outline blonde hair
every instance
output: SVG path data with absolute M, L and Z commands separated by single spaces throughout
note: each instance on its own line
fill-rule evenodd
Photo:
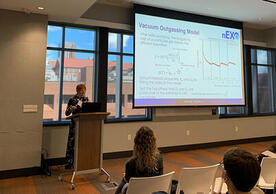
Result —
M 148 127 L 146 126 L 142 126 L 137 132 L 134 141 L 134 146 L 133 157 L 136 158 L 136 164 L 137 170 L 144 171 L 142 170 L 147 169 L 149 173 L 156 172 L 158 171 L 158 156 L 159 152 L 157 148 L 156 141 L 156 139 L 154 135 L 152 130 Z
M 79 84 L 76 86 L 76 90 L 77 94 L 80 90 L 85 89 L 86 91 L 86 87 L 85 84 Z

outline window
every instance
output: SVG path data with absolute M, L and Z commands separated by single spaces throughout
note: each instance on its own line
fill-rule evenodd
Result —
M 246 107 L 240 106 L 236 106 L 232 107 L 219 107 L 219 114 L 221 115 L 225 115 L 238 116 L 245 115 L 247 114 L 246 110 L 247 111 Z
M 48 25 L 47 49 L 46 68 L 45 78 L 44 103 L 43 117 L 44 121 L 60 121 L 65 119 L 65 110 L 69 100 L 76 92 L 76 86 L 81 83 L 85 84 L 87 89 L 86 94 L 90 100 L 94 100 L 94 86 L 96 53 L 96 31 L 92 29 L 72 27 L 68 26 Z
M 107 95 L 107 103 L 115 103 L 115 95 Z
M 54 95 L 44 95 L 44 104 L 49 106 L 49 107 L 53 109 L 54 107 Z
M 128 103 L 132 103 L 133 99 L 133 95 L 131 94 L 129 95 L 128 96 Z
M 273 84 L 275 80 L 275 51 L 267 49 L 251 48 L 251 65 L 252 87 L 253 114 L 275 113 L 275 98 L 274 100 L 275 92 L 275 84 Z
M 247 100 L 247 106 L 243 107 L 220 107 L 219 110 L 220 116 L 244 116 L 257 115 L 274 114 L 276 113 L 275 100 L 276 82 L 275 65 L 275 50 L 271 49 L 258 48 L 254 47 L 246 46 L 244 50 L 248 50 L 245 56 L 245 61 L 249 61 L 246 69 L 249 71 L 245 71 L 247 80 L 246 86 L 247 90 L 246 92 Z
M 150 109 L 133 109 L 132 106 L 133 84 L 133 35 L 121 33 L 117 33 L 109 32 L 108 37 L 108 69 L 107 82 L 108 80 L 107 89 L 107 111 L 111 113 L 108 119 L 111 120 L 118 120 L 141 119 L 150 119 Z M 131 100 L 129 99 L 131 95 Z
M 68 103 L 70 99 L 74 94 L 70 94 L 72 95 L 63 95 L 62 98 L 62 104 L 67 104 Z

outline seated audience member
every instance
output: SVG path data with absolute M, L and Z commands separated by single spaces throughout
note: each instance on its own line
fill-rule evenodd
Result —
M 131 159 L 126 163 L 125 168 L 125 175 L 123 179 L 117 189 L 115 193 L 116 194 L 122 193 L 122 192 L 122 190 L 126 183 L 128 183 L 131 177 L 146 177 L 162 175 L 163 173 L 163 161 L 161 155 L 158 150 L 157 147 L 156 143 L 156 139 L 153 132 L 149 127 L 143 126 L 137 131 L 136 136 L 134 140 L 134 146 L 133 155 Z M 123 192 L 124 193 L 127 191 L 125 190 Z
M 229 194 L 237 194 L 244 193 L 242 194 L 257 193 L 263 193 L 262 191 L 257 189 L 253 189 L 259 179 L 260 173 L 261 168 L 259 163 L 254 155 L 247 151 L 241 148 L 233 148 L 225 152 L 223 160 L 224 166 L 224 174 L 225 182 L 227 186 Z
M 264 151 L 269 151 L 273 153 L 276 153 L 276 143 L 272 145 L 266 150 Z M 265 155 L 264 155 L 262 151 L 261 154 L 260 152 L 257 156 L 258 162 L 259 160 L 260 164 L 263 158 L 264 157 L 269 157 Z

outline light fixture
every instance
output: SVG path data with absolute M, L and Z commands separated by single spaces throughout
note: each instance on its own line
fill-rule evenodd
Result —
M 39 6 L 38 8 L 37 6 L 37 9 L 42 10 L 44 10 L 44 7 Z

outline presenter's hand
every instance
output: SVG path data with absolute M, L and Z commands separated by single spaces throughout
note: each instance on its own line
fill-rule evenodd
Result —
M 70 108 L 71 112 L 72 112 L 77 109 L 77 106 L 71 106 Z

